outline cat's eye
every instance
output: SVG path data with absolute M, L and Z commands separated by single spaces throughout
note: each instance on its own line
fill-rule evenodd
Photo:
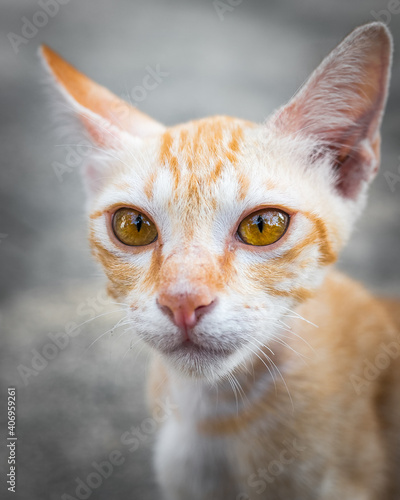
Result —
M 276 242 L 284 235 L 289 223 L 289 215 L 282 211 L 277 209 L 262 209 L 246 217 L 240 224 L 237 232 L 241 240 L 247 244 L 257 246 L 265 246 L 270 245 Z
M 157 230 L 155 224 L 147 217 L 143 214 L 131 208 L 119 208 L 114 214 L 112 222 L 113 231 L 118 240 L 124 244 L 130 246 L 143 246 L 152 243 L 157 237 Z

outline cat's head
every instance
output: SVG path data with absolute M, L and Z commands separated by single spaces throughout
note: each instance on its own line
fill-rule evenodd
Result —
M 43 48 L 43 58 L 69 109 L 77 115 L 93 145 L 93 153 L 87 162 L 84 173 L 89 195 L 90 240 L 94 255 L 101 263 L 109 280 L 108 288 L 111 295 L 128 306 L 131 323 L 136 333 L 180 371 L 197 376 L 222 377 L 265 344 L 280 336 L 285 316 L 317 290 L 328 266 L 335 261 L 364 205 L 368 185 L 379 167 L 379 128 L 386 99 L 391 57 L 391 36 L 383 24 L 373 23 L 353 31 L 322 63 L 291 101 L 260 125 L 221 115 L 166 128 L 130 106 L 74 69 L 48 48 Z

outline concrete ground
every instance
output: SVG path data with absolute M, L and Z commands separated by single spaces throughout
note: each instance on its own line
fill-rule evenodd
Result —
M 121 316 L 116 306 L 104 300 L 104 281 L 88 252 L 84 211 L 84 195 L 77 166 L 58 179 L 52 165 L 57 161 L 64 164 L 67 152 L 56 139 L 42 86 L 43 75 L 36 54 L 39 44 L 44 41 L 86 73 L 122 97 L 142 83 L 147 67 L 159 64 L 169 75 L 139 103 L 140 108 L 167 125 L 211 114 L 228 114 L 261 121 L 275 108 L 288 99 L 325 54 L 354 27 L 380 16 L 388 23 L 400 48 L 400 15 L 389 11 L 394 2 L 363 0 L 304 0 L 246 0 L 227 12 L 221 21 L 212 1 L 108 0 L 66 1 L 46 23 L 37 13 L 43 10 L 36 0 L 2 0 L 0 8 L 0 133 L 1 155 L 0 184 L 0 344 L 2 397 L 5 402 L 7 385 L 18 387 L 18 493 L 10 498 L 60 500 L 65 493 L 76 499 L 78 482 L 94 481 L 90 497 L 103 500 L 159 500 L 151 465 L 152 428 L 134 450 L 120 440 L 133 427 L 148 425 L 144 386 L 148 360 L 146 350 L 130 345 L 131 341 L 121 328 L 109 332 Z M 395 54 L 391 94 L 383 127 L 383 166 L 372 188 L 367 209 L 338 265 L 377 293 L 400 296 L 400 183 L 389 186 L 390 174 L 400 174 L 399 118 L 400 92 L 400 60 L 398 49 Z M 24 18 L 40 20 L 46 25 L 14 51 L 10 41 L 10 32 L 20 36 Z M 95 487 L 95 465 L 111 458 L 120 457 L 110 476 Z M 59 334 L 71 327 L 70 322 L 83 325 L 69 336 Z M 0 431 L 3 452 L 6 426 L 2 424 Z M 6 404 L 2 402 L 0 420 L 4 417 Z M 6 489 L 3 474 L 0 489 Z

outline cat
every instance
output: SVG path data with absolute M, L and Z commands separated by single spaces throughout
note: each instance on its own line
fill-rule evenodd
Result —
M 332 268 L 365 206 L 368 187 L 378 170 L 380 159 L 380 126 L 387 97 L 392 51 L 391 35 L 383 23 L 371 23 L 354 30 L 327 56 L 294 97 L 261 125 L 225 116 L 215 116 L 166 128 L 77 71 L 47 46 L 40 52 L 55 89 L 93 144 L 93 152 L 83 169 L 88 198 L 91 249 L 108 277 L 108 293 L 126 306 L 134 331 L 154 352 L 148 395 L 154 411 L 161 400 L 172 402 L 173 410 L 159 430 L 155 452 L 155 471 L 166 500 L 398 500 L 400 496 L 400 304 L 374 298 L 362 286 Z

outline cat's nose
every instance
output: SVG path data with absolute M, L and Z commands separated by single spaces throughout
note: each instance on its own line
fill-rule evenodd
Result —
M 186 330 L 195 326 L 202 315 L 206 314 L 213 306 L 215 302 L 215 298 L 207 291 L 200 291 L 197 293 L 185 293 L 175 294 L 165 291 L 160 294 L 158 298 L 158 304 L 171 318 L 175 325 Z

